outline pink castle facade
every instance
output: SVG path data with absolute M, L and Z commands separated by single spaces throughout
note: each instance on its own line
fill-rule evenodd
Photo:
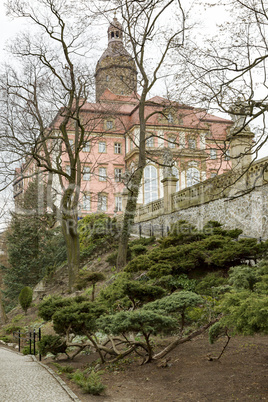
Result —
M 115 17 L 108 30 L 108 47 L 103 54 L 97 64 L 95 77 L 96 83 L 96 103 L 84 102 L 81 112 L 87 133 L 87 139 L 80 153 L 82 179 L 79 214 L 83 216 L 87 214 L 102 211 L 112 216 L 123 212 L 123 201 L 122 194 L 125 187 L 124 180 L 135 168 L 138 156 L 139 130 L 139 96 L 137 92 L 137 73 L 135 63 L 123 46 L 122 27 Z M 146 116 L 152 115 L 147 119 L 147 132 L 146 149 L 148 157 L 138 198 L 138 204 L 143 205 L 163 197 L 163 150 L 168 149 L 173 161 L 172 174 L 178 179 L 176 189 L 178 191 L 231 169 L 227 137 L 233 122 L 229 120 L 210 115 L 206 111 L 181 104 L 156 96 L 146 101 Z M 24 173 L 34 171 L 34 162 L 30 161 L 21 169 L 17 169 L 14 185 L 14 198 L 18 197 L 27 187 L 30 178 L 23 178 Z M 61 158 L 62 167 L 67 173 L 70 168 L 67 155 L 64 151 Z M 75 133 L 71 125 L 68 134 L 71 145 L 75 141 Z M 53 124 L 55 131 L 59 127 L 60 118 L 56 118 Z

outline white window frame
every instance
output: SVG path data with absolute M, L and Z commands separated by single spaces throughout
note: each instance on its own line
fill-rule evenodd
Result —
M 83 195 L 82 204 L 82 209 L 86 211 L 90 211 L 91 207 L 91 198 L 89 194 L 85 194 Z
M 217 149 L 215 148 L 210 148 L 210 159 L 215 160 L 217 159 Z
M 67 174 L 70 176 L 71 174 L 71 166 L 70 165 L 66 165 L 65 169 Z
M 106 142 L 104 141 L 100 141 L 98 145 L 98 152 L 101 153 L 106 153 Z
M 168 146 L 169 148 L 174 149 L 176 145 L 175 142 L 176 144 L 176 137 L 171 136 L 169 137 L 168 138 Z
M 106 194 L 100 193 L 98 195 L 98 211 L 101 211 L 106 212 L 108 208 L 108 196 Z
M 89 181 L 90 179 L 90 175 L 91 171 L 89 166 L 84 166 L 83 171 L 83 180 L 85 181 Z
M 82 151 L 85 152 L 90 152 L 90 143 L 88 142 L 87 141 L 83 147 Z
M 149 136 L 146 140 L 146 147 L 149 148 L 153 148 L 154 146 L 154 138 L 153 136 Z
M 188 148 L 191 149 L 196 149 L 197 147 L 197 142 L 195 138 L 188 138 Z
M 106 129 L 109 130 L 113 129 L 114 127 L 114 122 L 111 120 L 106 120 Z
M 147 165 L 144 169 L 144 203 L 146 204 L 150 202 L 154 201 L 158 199 L 158 170 L 155 166 L 151 165 Z
M 186 176 L 186 183 L 187 183 L 186 187 L 190 187 L 200 182 L 200 171 L 198 169 L 194 167 L 189 167 L 191 168 L 187 169 Z
M 228 148 L 225 152 L 225 156 L 224 159 L 225 161 L 229 161 L 231 159 L 230 156 L 230 151 Z
M 122 212 L 123 208 L 122 197 L 120 196 L 115 196 L 115 211 L 118 212 Z
M 114 173 L 115 181 L 117 182 L 121 182 L 122 180 L 123 169 L 121 168 L 116 168 L 114 169 Z
M 117 154 L 121 154 L 122 152 L 122 143 L 119 142 L 115 142 L 114 145 L 114 153 Z
M 99 167 L 99 181 L 106 181 L 107 179 L 107 168 L 105 167 Z

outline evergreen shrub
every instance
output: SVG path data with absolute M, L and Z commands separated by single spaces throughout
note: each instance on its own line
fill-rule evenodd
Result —
M 21 291 L 19 295 L 19 302 L 21 306 L 25 313 L 26 314 L 28 309 L 32 303 L 33 291 L 30 287 L 26 286 Z
M 53 353 L 51 354 L 56 355 L 60 353 L 66 353 L 67 348 L 67 344 L 66 343 L 60 336 L 56 335 L 43 335 L 41 339 L 38 343 L 38 347 L 39 353 L 43 356 L 44 356 L 48 353 Z

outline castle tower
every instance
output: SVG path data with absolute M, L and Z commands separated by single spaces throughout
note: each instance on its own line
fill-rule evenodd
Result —
M 108 46 L 97 63 L 95 75 L 96 95 L 96 101 L 98 102 L 101 96 L 106 89 L 108 89 L 116 95 L 130 95 L 137 92 L 137 72 L 134 60 L 124 47 L 123 42 L 123 33 L 122 26 L 115 16 L 108 29 Z

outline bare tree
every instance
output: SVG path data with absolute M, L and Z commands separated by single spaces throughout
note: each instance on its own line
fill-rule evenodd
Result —
M 118 252 L 117 267 L 122 267 L 126 264 L 127 246 L 129 238 L 131 226 L 133 222 L 136 210 L 137 200 L 147 156 L 146 149 L 146 125 L 151 116 L 146 110 L 148 96 L 152 91 L 156 83 L 164 77 L 167 77 L 168 61 L 171 52 L 175 45 L 179 46 L 183 46 L 186 27 L 185 23 L 186 19 L 185 13 L 180 0 L 176 1 L 172 0 L 146 0 L 142 2 L 138 2 L 133 0 L 117 0 L 109 4 L 109 10 L 107 14 L 107 2 L 100 2 L 105 4 L 105 11 L 108 16 L 114 11 L 118 11 L 123 20 L 124 31 L 127 43 L 130 49 L 137 67 L 139 75 L 140 97 L 138 97 L 139 119 L 139 136 L 137 145 L 139 150 L 138 160 L 134 170 L 130 173 L 127 184 L 128 196 L 122 226 Z M 102 8 L 98 3 L 99 10 Z M 105 13 L 101 10 L 101 14 Z
M 184 49 L 180 48 L 174 54 L 175 59 L 185 64 L 184 81 L 177 75 L 177 90 L 188 96 L 187 101 L 193 101 L 209 109 L 215 109 L 231 115 L 234 122 L 234 126 L 230 133 L 229 141 L 241 136 L 249 130 L 249 126 L 254 127 L 255 137 L 255 142 L 244 151 L 240 156 L 247 154 L 257 157 L 260 150 L 267 143 L 266 118 L 266 113 L 268 109 L 267 80 L 267 68 L 268 46 L 267 40 L 268 6 L 267 0 L 256 1 L 252 0 L 232 0 L 224 5 L 210 2 L 210 7 L 215 8 L 215 13 L 226 12 L 226 21 L 219 26 L 212 34 L 198 32 L 198 37 L 192 39 Z
M 2 151 L 0 165 L 1 172 L 10 182 L 2 182 L 2 189 L 11 182 L 16 164 L 23 163 L 24 180 L 38 174 L 41 182 L 45 179 L 48 196 L 48 207 L 55 213 L 61 224 L 67 247 L 69 274 L 69 288 L 72 289 L 75 277 L 79 267 L 79 236 L 77 232 L 77 224 L 82 165 L 80 151 L 88 140 L 89 130 L 94 124 L 82 117 L 81 109 L 92 90 L 92 75 L 84 62 L 84 57 L 89 48 L 85 49 L 85 33 L 87 28 L 82 18 L 76 18 L 73 14 L 72 2 L 65 2 L 58 0 L 41 0 L 23 2 L 16 0 L 8 2 L 8 11 L 13 17 L 26 18 L 34 25 L 35 31 L 31 33 L 22 33 L 11 46 L 11 53 L 17 63 L 6 66 L 1 78 L 1 108 L 0 112 L 1 126 L 0 139 Z M 69 171 L 65 171 L 65 165 L 61 162 L 65 157 L 70 167 Z M 73 144 L 69 137 L 69 129 L 75 134 Z

